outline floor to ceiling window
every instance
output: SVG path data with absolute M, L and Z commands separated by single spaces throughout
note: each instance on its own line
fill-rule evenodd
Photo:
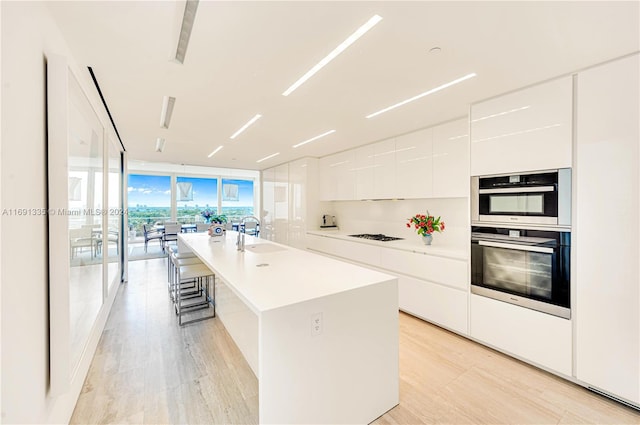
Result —
M 135 237 L 143 234 L 145 225 L 148 229 L 155 225 L 171 220 L 172 215 L 171 188 L 171 177 L 162 175 L 129 174 L 128 179 L 128 200 L 129 228 L 130 236 Z
M 222 186 L 221 213 L 227 216 L 230 221 L 240 221 L 242 217 L 255 215 L 254 190 L 254 182 L 251 180 L 229 179 L 222 179 Z
M 176 197 L 177 221 L 183 224 L 189 224 L 203 221 L 202 211 L 206 210 L 217 211 L 218 195 L 218 179 L 214 178 L 210 178 L 188 177 L 178 176 L 176 180 Z

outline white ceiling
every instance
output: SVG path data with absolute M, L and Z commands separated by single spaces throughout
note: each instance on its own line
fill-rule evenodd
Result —
M 172 1 L 50 2 L 50 7 L 79 64 L 93 68 L 130 159 L 233 168 L 261 169 L 304 156 L 317 157 L 398 135 L 465 115 L 471 103 L 640 50 L 639 2 L 578 2 L 425 2 L 242 2 L 200 1 L 184 66 L 171 60 L 185 3 Z M 288 97 L 281 93 L 374 14 L 384 17 L 380 23 Z M 364 116 L 472 72 L 478 73 L 475 78 L 373 118 Z M 161 104 L 164 95 L 177 97 L 170 129 L 160 129 Z M 232 141 L 229 137 L 258 112 L 263 118 Z M 291 146 L 334 128 L 336 133 L 295 149 Z M 166 138 L 164 153 L 155 152 L 156 137 Z M 211 159 L 206 156 L 220 144 L 225 147 Z M 260 163 L 255 161 L 276 152 L 281 155 Z M 442 48 L 440 54 L 428 52 L 434 46 Z

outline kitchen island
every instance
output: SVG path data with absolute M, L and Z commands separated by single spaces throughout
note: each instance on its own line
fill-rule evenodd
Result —
M 399 403 L 398 279 L 386 274 L 246 235 L 245 252 L 238 251 L 236 246 L 237 232 L 228 231 L 221 237 L 211 237 L 204 233 L 179 234 L 179 250 L 194 252 L 216 275 L 216 312 L 259 380 L 259 423 L 321 423 L 326 424 L 369 423 Z

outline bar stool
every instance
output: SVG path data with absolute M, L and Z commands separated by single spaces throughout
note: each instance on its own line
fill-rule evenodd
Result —
M 194 253 L 190 251 L 182 253 L 178 252 L 178 247 L 175 245 L 171 245 L 166 249 L 167 257 L 167 272 L 168 290 L 171 298 L 173 301 L 173 287 L 175 280 L 175 269 L 176 259 L 197 259 L 197 261 L 193 260 L 193 264 L 201 262 Z M 186 261 L 184 264 L 188 264 Z
M 176 313 L 180 326 L 191 323 L 215 317 L 215 275 L 205 264 L 194 264 L 182 265 L 176 264 L 176 281 L 174 285 L 175 290 L 174 303 Z M 208 316 L 201 316 L 185 321 L 183 319 L 183 315 L 199 310 L 212 308 L 212 314 Z M 187 293 L 183 293 L 183 283 L 191 283 L 193 281 L 195 288 Z M 183 302 L 189 300 L 188 304 Z

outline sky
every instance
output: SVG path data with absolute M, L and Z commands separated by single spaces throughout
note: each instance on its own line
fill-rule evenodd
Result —
M 128 201 L 129 207 L 134 207 L 139 204 L 151 207 L 169 207 L 171 197 L 170 176 L 161 176 L 128 174 Z M 193 201 L 183 202 L 178 202 L 178 207 L 206 206 L 217 207 L 217 179 L 177 177 L 177 181 L 193 183 Z M 234 207 L 253 206 L 253 181 L 241 180 L 223 179 L 223 184 L 238 184 L 239 201 L 223 201 L 222 206 Z

